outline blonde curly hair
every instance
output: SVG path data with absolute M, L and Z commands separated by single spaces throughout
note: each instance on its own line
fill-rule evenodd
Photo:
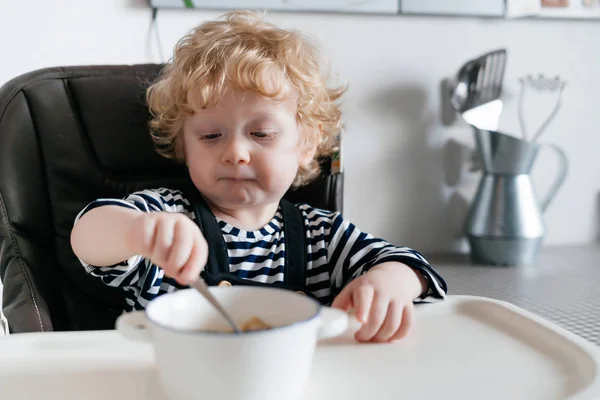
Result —
M 147 100 L 152 117 L 150 124 L 151 134 L 157 150 L 163 156 L 185 162 L 183 137 L 182 132 L 184 119 L 198 110 L 216 105 L 227 90 L 256 93 L 275 100 L 280 99 L 287 85 L 294 89 L 297 100 L 297 120 L 303 128 L 305 151 L 315 151 L 315 156 L 310 164 L 299 168 L 293 186 L 301 186 L 320 174 L 318 159 L 323 156 L 330 155 L 338 144 L 338 138 L 342 128 L 340 109 L 336 102 L 345 91 L 345 87 L 329 87 L 320 67 L 317 48 L 299 33 L 281 29 L 263 20 L 258 14 L 247 11 L 238 11 L 225 14 L 223 18 L 202 24 L 176 43 L 173 57 L 161 72 L 159 77 L 147 90 Z M 286 78 L 273 85 L 272 74 L 274 68 Z

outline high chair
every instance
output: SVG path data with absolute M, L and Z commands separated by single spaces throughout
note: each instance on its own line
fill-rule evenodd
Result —
M 70 233 L 75 217 L 88 202 L 101 197 L 123 197 L 132 191 L 148 188 L 166 187 L 184 190 L 191 185 L 185 166 L 160 156 L 155 152 L 148 128 L 149 114 L 145 101 L 145 90 L 163 67 L 158 64 L 147 65 L 75 66 L 41 69 L 17 77 L 0 87 L 0 277 L 3 283 L 2 310 L 7 319 L 11 333 L 45 331 L 111 329 L 124 308 L 124 297 L 120 290 L 108 287 L 99 280 L 87 275 L 70 248 Z M 316 207 L 337 211 L 342 211 L 343 173 L 330 173 L 330 159 L 322 159 L 323 173 L 317 180 L 298 190 L 287 192 L 286 197 L 291 200 L 307 202 Z

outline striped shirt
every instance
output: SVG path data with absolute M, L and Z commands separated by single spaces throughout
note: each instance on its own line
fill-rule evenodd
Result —
M 360 231 L 357 227 L 342 217 L 341 213 L 326 211 L 302 203 L 295 206 L 302 212 L 307 241 L 306 290 L 311 293 L 323 304 L 330 304 L 334 297 L 353 279 L 361 275 L 375 265 L 390 261 L 401 262 L 418 271 L 427 279 L 430 288 L 418 301 L 432 301 L 445 298 L 447 290 L 446 283 L 431 267 L 420 253 L 408 247 L 399 247 Z M 218 218 L 217 220 L 227 247 L 231 274 L 239 278 L 264 283 L 280 283 L 284 281 L 285 245 L 281 206 L 271 221 L 259 230 L 247 231 L 237 228 Z M 139 255 L 112 266 L 102 267 L 90 265 L 80 260 L 88 273 L 100 279 L 107 285 L 124 289 L 126 296 L 126 311 L 144 309 L 151 300 L 160 295 L 182 288 L 175 280 L 165 275 L 163 269 Z M 196 221 L 194 208 L 180 191 L 163 188 L 146 190 L 133 193 L 123 199 L 99 199 L 91 203 L 80 212 L 75 221 L 91 209 L 106 205 L 117 205 L 145 212 L 181 212 Z

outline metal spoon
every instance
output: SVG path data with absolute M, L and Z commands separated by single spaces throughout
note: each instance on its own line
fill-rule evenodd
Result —
M 235 322 L 209 290 L 205 282 L 201 278 L 197 278 L 191 285 L 193 287 L 205 298 L 214 306 L 229 323 L 232 327 L 235 333 L 241 333 L 242 331 Z

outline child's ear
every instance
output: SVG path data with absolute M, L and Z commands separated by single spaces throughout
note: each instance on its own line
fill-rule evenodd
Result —
M 300 163 L 299 161 L 300 166 L 306 166 L 310 164 L 314 158 L 316 154 L 317 148 L 316 146 L 312 146 L 312 148 L 305 148 L 302 152 L 300 156 Z
M 314 143 L 315 141 L 314 139 L 305 145 L 300 156 L 299 164 L 302 166 L 306 166 L 310 164 L 313 160 L 316 154 L 318 146 Z M 312 131 L 306 127 L 303 133 L 304 136 L 309 135 L 315 137 L 319 137 L 321 134 L 321 130 L 322 128 L 320 124 L 317 128 L 311 128 L 316 131 Z

